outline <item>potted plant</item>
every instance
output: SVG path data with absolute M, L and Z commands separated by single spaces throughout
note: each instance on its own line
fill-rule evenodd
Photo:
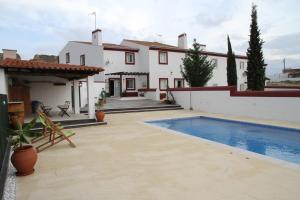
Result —
M 98 104 L 96 105 L 97 109 L 95 114 L 97 122 L 102 122 L 104 121 L 105 113 L 99 109 L 101 109 L 101 107 L 103 107 L 106 102 L 106 96 L 107 94 L 105 90 L 104 89 L 103 87 L 102 90 L 99 96 Z
M 12 144 L 14 152 L 13 153 L 11 157 L 11 161 L 14 167 L 16 168 L 17 172 L 16 174 L 19 176 L 25 176 L 33 173 L 34 171 L 34 166 L 37 160 L 37 153 L 35 149 L 32 145 L 23 145 L 26 144 L 30 144 L 30 138 L 35 137 L 37 137 L 41 135 L 40 133 L 32 131 L 31 129 L 35 126 L 36 120 L 36 118 L 29 123 L 23 127 L 21 123 L 19 121 L 18 124 L 18 128 L 16 129 L 9 129 L 9 133 L 12 137 Z

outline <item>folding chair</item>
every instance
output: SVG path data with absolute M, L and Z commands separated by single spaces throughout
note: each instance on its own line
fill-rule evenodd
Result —
M 40 106 L 42 110 L 47 116 L 51 117 L 50 112 L 52 109 L 53 108 L 49 106 L 45 106 L 42 102 L 40 102 Z
M 64 115 L 67 115 L 69 118 L 70 116 L 67 112 L 70 106 L 70 101 L 65 101 L 65 103 L 66 104 L 57 106 L 60 110 L 59 114 L 62 118 Z
M 71 147 L 76 147 L 76 145 L 68 138 L 70 137 L 74 135 L 75 135 L 75 133 L 71 131 L 63 131 L 63 127 L 59 124 L 55 124 L 51 119 L 49 119 L 47 115 L 40 110 L 37 111 L 40 120 L 44 127 L 43 130 L 43 136 L 36 138 L 32 140 L 32 143 L 38 143 L 36 142 L 42 141 L 46 138 L 48 138 L 47 141 L 40 144 L 35 147 L 38 153 L 64 140 L 68 141 Z

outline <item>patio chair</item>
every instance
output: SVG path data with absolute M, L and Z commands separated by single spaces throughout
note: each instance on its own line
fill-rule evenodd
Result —
M 64 115 L 67 115 L 69 118 L 70 116 L 67 112 L 70 106 L 70 101 L 65 101 L 65 104 L 63 105 L 59 105 L 57 106 L 60 110 L 59 114 L 62 118 Z
M 42 101 L 41 103 L 40 101 L 40 107 L 45 114 L 50 117 L 51 117 L 50 112 L 52 109 L 53 108 L 49 106 L 45 106 Z
M 55 124 L 45 113 L 40 110 L 37 111 L 40 120 L 44 127 L 43 130 L 43 136 L 36 138 L 32 140 L 32 143 L 36 143 L 45 139 L 48 138 L 47 141 L 42 143 L 35 147 L 38 153 L 64 140 L 68 141 L 71 147 L 76 147 L 76 145 L 68 138 L 76 134 L 75 133 L 71 131 L 63 131 L 63 127 L 58 123 Z

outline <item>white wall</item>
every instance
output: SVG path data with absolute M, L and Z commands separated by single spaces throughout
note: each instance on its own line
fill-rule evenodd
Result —
M 135 56 L 135 64 L 133 65 L 129 64 L 125 64 L 125 51 L 118 51 L 108 50 L 104 50 L 104 61 L 105 67 L 104 65 L 105 73 L 105 74 L 109 73 L 118 72 L 143 72 L 141 68 L 138 66 L 140 66 L 138 53 L 136 52 L 134 52 Z M 106 61 L 109 61 L 109 64 L 107 64 L 108 62 Z
M 145 72 L 149 72 L 149 47 L 141 45 L 131 42 L 124 40 L 121 43 L 121 45 L 128 46 L 130 47 L 139 49 L 139 53 L 138 51 L 137 56 L 139 60 L 139 66 L 140 71 Z
M 59 62 L 65 64 L 66 64 L 66 53 L 70 53 L 70 60 L 69 64 L 81 65 L 80 64 L 80 57 L 81 55 L 85 55 L 85 65 L 87 66 L 102 67 L 104 66 L 103 61 L 103 46 L 93 45 L 75 42 L 69 41 L 59 53 Z M 104 81 L 104 72 L 102 72 L 97 75 L 94 75 L 94 79 L 96 79 L 99 81 Z
M 180 70 L 180 65 L 182 65 L 182 58 L 183 58 L 185 54 L 184 53 L 176 52 L 168 52 L 168 64 L 159 64 L 159 60 L 158 55 L 159 55 L 159 51 L 155 50 L 150 50 L 149 57 L 149 62 L 150 60 L 149 67 L 151 76 L 150 77 L 150 88 L 159 88 L 159 78 L 168 78 L 168 83 L 170 88 L 174 88 L 174 78 L 182 78 L 182 76 Z M 187 86 L 187 84 L 185 81 L 185 86 Z
M 166 65 L 158 63 L 158 50 L 150 50 L 150 75 L 151 73 L 150 82 L 150 88 L 159 88 L 159 78 L 168 78 L 169 82 L 169 87 L 172 88 L 174 87 L 174 78 L 182 78 L 180 66 L 183 66 L 182 60 L 185 56 L 185 53 L 177 52 L 168 52 L 168 64 Z M 219 56 L 208 56 L 209 59 L 217 59 L 217 65 L 213 72 L 213 76 L 208 82 L 206 86 L 227 86 L 227 58 Z M 238 88 L 240 88 L 240 84 L 245 84 L 247 77 L 243 75 L 247 68 L 247 59 L 236 59 L 237 70 L 238 82 Z M 240 62 L 244 62 L 244 67 L 242 70 L 240 67 Z M 189 86 L 185 80 L 185 87 Z
M 53 83 L 31 83 L 29 84 L 30 88 L 30 92 L 31 100 L 34 101 L 41 101 L 46 106 L 50 106 L 53 108 L 52 111 L 58 111 L 60 110 L 56 107 L 59 105 L 63 105 L 66 101 L 70 101 L 70 103 L 72 103 L 71 94 L 71 82 L 66 82 L 66 86 L 54 86 Z M 73 110 L 72 109 L 72 105 L 70 105 L 69 111 Z
M 103 87 L 105 90 L 105 83 L 103 82 L 95 82 L 93 85 L 93 87 L 95 103 L 97 103 L 99 96 L 102 90 Z M 87 103 L 87 86 L 86 82 L 82 82 L 82 85 L 80 89 L 81 105 L 81 107 L 85 107 L 85 106 Z
M 264 119 L 296 122 L 300 122 L 300 101 L 300 97 L 246 97 L 230 96 L 230 91 L 192 91 L 191 107 L 195 110 L 200 111 L 212 113 L 226 114 L 230 115 L 250 117 L 260 119 Z M 190 108 L 190 91 L 172 91 L 176 102 L 186 109 Z
M 5 71 L 4 69 L 0 69 L 0 94 L 8 94 L 7 81 L 6 74 L 5 76 Z

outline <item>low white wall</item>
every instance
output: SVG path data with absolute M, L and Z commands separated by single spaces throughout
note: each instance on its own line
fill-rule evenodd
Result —
M 56 107 L 59 105 L 63 105 L 66 101 L 70 101 L 72 104 L 71 93 L 71 82 L 66 82 L 66 85 L 61 85 L 57 86 L 52 83 L 30 83 L 30 92 L 31 100 L 34 101 L 41 101 L 46 106 L 50 106 L 52 107 L 52 111 L 58 111 L 60 110 Z M 69 111 L 73 110 L 72 109 L 72 106 L 70 106 Z
M 300 87 L 298 88 L 266 88 L 263 90 L 268 91 L 300 91 Z
M 191 106 L 194 110 L 212 113 L 226 114 L 230 115 L 250 117 L 260 119 L 264 119 L 285 121 L 296 122 L 300 122 L 300 97 L 256 97 L 252 96 L 248 97 L 238 96 L 230 96 L 230 91 L 191 91 L 191 102 L 190 99 L 190 91 L 172 91 L 177 104 L 178 104 L 188 110 Z
M 153 100 L 157 100 L 157 96 L 156 91 L 146 91 L 148 92 L 144 92 L 145 98 Z

